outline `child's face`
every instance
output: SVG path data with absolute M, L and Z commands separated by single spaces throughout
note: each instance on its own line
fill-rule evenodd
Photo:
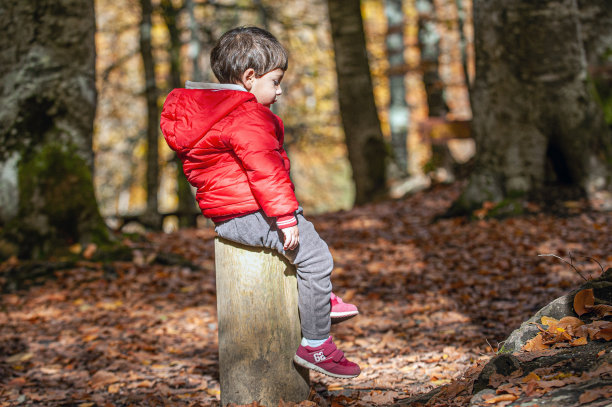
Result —
M 283 93 L 280 84 L 284 75 L 284 70 L 278 68 L 259 77 L 253 77 L 251 84 L 250 89 L 247 88 L 256 98 L 258 102 L 268 107 L 276 101 L 278 97 Z

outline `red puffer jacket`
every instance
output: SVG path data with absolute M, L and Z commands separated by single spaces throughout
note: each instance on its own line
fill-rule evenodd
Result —
M 174 89 L 168 96 L 163 106 L 160 125 L 168 145 L 176 151 L 183 164 L 183 170 L 189 182 L 197 188 L 196 198 L 204 216 L 218 221 L 257 211 L 262 208 L 268 217 L 276 217 L 280 228 L 296 225 L 294 214 L 298 207 L 293 185 L 289 177 L 290 163 L 283 146 L 284 131 L 281 119 L 264 106 L 258 103 L 253 95 L 248 92 L 233 90 Z

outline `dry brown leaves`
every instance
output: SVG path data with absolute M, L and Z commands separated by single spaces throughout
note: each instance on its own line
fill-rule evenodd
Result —
M 445 219 L 432 223 L 433 217 L 445 211 L 461 189 L 459 184 L 433 189 L 402 200 L 361 207 L 350 211 L 311 217 L 319 232 L 331 247 L 336 266 L 332 279 L 336 294 L 360 307 L 360 316 L 332 327 L 332 334 L 346 356 L 362 365 L 363 374 L 353 380 L 339 380 L 313 373 L 310 378 L 317 395 L 309 403 L 332 406 L 373 406 L 443 386 L 438 405 L 468 405 L 471 379 L 509 333 L 541 307 L 577 286 L 582 279 L 565 265 L 538 257 L 538 253 L 582 253 L 612 266 L 611 214 L 584 211 L 562 218 L 541 214 L 503 220 Z M 57 271 L 55 279 L 40 281 L 28 288 L 0 296 L 0 406 L 74 405 L 79 406 L 209 406 L 219 402 L 213 233 L 210 228 L 169 234 L 151 234 L 127 242 L 135 252 L 134 261 L 103 264 L 84 259 L 75 269 Z M 522 382 L 518 377 L 515 386 L 523 391 L 546 391 L 543 382 L 566 382 L 572 378 L 553 378 L 537 372 L 541 380 Z M 157 252 L 178 254 L 198 265 L 198 269 L 155 262 Z M 577 264 L 587 276 L 598 277 L 599 269 L 591 263 Z M 583 328 L 556 324 L 575 340 Z M 596 327 L 601 336 L 608 332 L 605 326 Z M 11 265 L 0 264 L 0 273 Z M 586 399 L 600 396 L 588 393 Z
M 593 289 L 585 289 L 578 292 L 574 298 L 574 309 L 577 315 L 582 316 L 582 315 L 591 314 L 592 318 L 591 322 L 585 323 L 581 320 L 577 318 L 569 316 L 563 318 L 559 320 L 545 316 L 541 318 L 541 324 L 548 327 L 545 328 L 538 324 L 540 332 L 523 346 L 523 350 L 527 351 L 542 350 L 553 348 L 557 348 L 586 345 L 589 339 L 594 340 L 601 339 L 607 341 L 612 340 L 612 322 L 600 319 L 612 314 L 612 306 L 602 304 L 594 305 L 595 301 Z
M 597 370 L 579 373 L 559 373 L 550 368 L 545 368 L 537 369 L 524 376 L 518 373 L 512 377 L 508 377 L 500 378 L 503 384 L 497 386 L 494 395 L 493 393 L 485 394 L 483 398 L 485 405 L 503 406 L 517 399 L 522 396 L 533 397 L 538 397 L 543 395 L 554 389 L 585 382 L 602 377 L 602 375 L 608 375 L 612 370 L 612 365 L 603 363 Z M 579 398 L 580 404 L 585 404 L 600 399 L 604 400 L 612 396 L 612 387 L 606 386 L 585 391 Z

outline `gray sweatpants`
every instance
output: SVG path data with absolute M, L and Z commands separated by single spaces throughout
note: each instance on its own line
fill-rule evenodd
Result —
M 333 267 L 333 260 L 327 245 L 319 236 L 312 223 L 304 218 L 302 208 L 299 208 L 296 214 L 299 232 L 299 244 L 296 249 L 287 251 L 283 249 L 283 233 L 276 225 L 275 219 L 269 218 L 262 211 L 221 222 L 216 225 L 215 230 L 220 237 L 250 246 L 265 247 L 275 250 L 288 259 L 290 263 L 296 265 L 298 289 L 298 304 L 300 315 L 302 334 L 305 338 L 315 340 L 328 338 L 330 331 L 330 302 L 331 284 L 330 277 Z

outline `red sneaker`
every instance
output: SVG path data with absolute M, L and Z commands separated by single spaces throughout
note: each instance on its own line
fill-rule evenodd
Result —
M 346 359 L 342 351 L 338 350 L 333 341 L 331 336 L 321 346 L 317 347 L 304 346 L 300 345 L 293 360 L 299 365 L 336 378 L 352 378 L 358 376 L 361 371 L 358 365 Z
M 330 315 L 332 319 L 332 323 L 339 322 L 346 320 L 358 315 L 359 311 L 355 305 L 343 302 L 341 298 L 337 297 L 332 291 L 330 300 L 331 304 L 331 311 Z

